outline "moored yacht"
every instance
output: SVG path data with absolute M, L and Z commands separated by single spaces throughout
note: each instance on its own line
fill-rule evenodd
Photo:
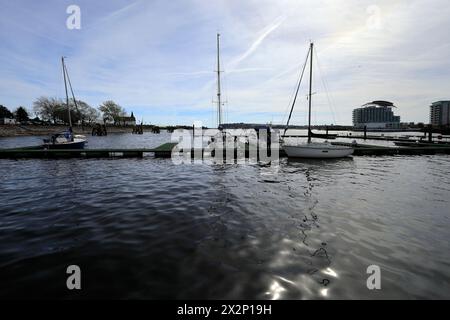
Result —
M 309 142 L 305 144 L 291 145 L 283 145 L 284 150 L 289 157 L 302 158 L 336 158 L 347 157 L 353 153 L 353 148 L 345 146 L 334 145 L 328 142 Z
M 309 92 L 308 99 L 309 103 L 308 126 L 308 139 L 306 143 L 302 143 L 282 142 L 282 146 L 288 157 L 299 158 L 340 158 L 350 156 L 353 152 L 353 147 L 334 145 L 326 141 L 324 142 L 312 142 L 311 138 L 315 135 L 311 132 L 311 109 L 312 87 L 313 51 L 314 46 L 311 41 L 307 57 L 303 68 L 291 109 L 285 131 L 287 130 L 294 106 L 304 72 L 307 64 L 308 58 L 310 59 L 310 69 Z
M 42 147 L 45 149 L 83 149 L 87 141 L 86 137 L 83 135 L 73 135 L 71 116 L 69 100 L 66 77 L 69 83 L 74 103 L 77 109 L 77 104 L 70 81 L 66 66 L 65 67 L 64 57 L 62 57 L 62 67 L 64 79 L 66 97 L 66 101 L 68 112 L 69 127 L 67 131 L 60 133 L 52 135 L 49 139 L 44 139 L 44 143 Z

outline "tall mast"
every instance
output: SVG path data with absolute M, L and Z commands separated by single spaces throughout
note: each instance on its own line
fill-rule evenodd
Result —
M 220 127 L 222 123 L 221 101 L 221 94 L 220 75 L 220 50 L 219 39 L 220 35 L 221 34 L 217 33 L 217 97 L 218 111 L 217 109 L 218 115 L 218 127 Z
M 312 87 L 312 79 L 313 71 L 312 73 L 313 63 L 313 42 L 311 42 L 310 45 L 310 72 L 309 91 L 309 107 L 308 126 L 308 143 L 312 142 L 311 141 L 311 107 Z
M 287 130 L 288 130 L 289 125 L 293 111 L 296 101 L 298 94 L 305 70 L 307 65 L 310 52 L 310 49 L 308 49 L 307 55 L 304 63 L 300 77 L 298 83 L 295 93 L 291 108 L 287 122 L 283 135 L 285 135 Z
M 66 102 L 68 110 L 69 127 L 71 128 L 72 126 L 71 115 L 70 110 L 69 99 L 67 87 L 66 74 L 66 70 L 64 61 L 64 57 L 62 57 L 62 67 L 64 80 L 65 88 L 66 98 Z
M 82 130 L 84 130 L 84 121 L 80 111 L 78 107 L 76 99 L 74 93 L 73 88 L 71 84 L 71 82 L 67 68 L 65 64 L 64 63 L 64 68 L 67 79 L 68 84 L 70 89 L 75 107 L 81 120 Z M 70 118 L 70 113 L 69 116 Z

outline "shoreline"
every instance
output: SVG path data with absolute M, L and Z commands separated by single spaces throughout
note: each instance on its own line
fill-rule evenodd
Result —
M 0 138 L 5 137 L 33 136 L 44 136 L 53 134 L 61 132 L 67 130 L 67 126 L 61 125 L 0 125 Z M 107 126 L 107 133 L 132 133 L 132 127 L 123 127 Z M 74 135 L 75 134 L 91 135 L 93 126 L 85 126 L 83 131 L 81 126 L 73 126 Z

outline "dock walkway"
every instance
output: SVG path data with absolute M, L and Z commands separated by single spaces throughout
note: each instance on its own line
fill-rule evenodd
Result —
M 171 158 L 172 150 L 178 143 L 166 143 L 154 148 L 119 148 L 97 149 L 86 149 L 48 150 L 38 147 L 29 147 L 9 149 L 0 149 L 0 158 L 22 159 L 23 158 L 51 159 L 68 158 L 142 158 L 145 153 L 153 153 L 155 158 Z M 419 155 L 442 154 L 450 154 L 450 146 L 446 145 L 432 145 L 426 144 L 422 146 L 399 146 L 393 147 L 362 144 L 354 144 L 342 142 L 332 142 L 332 144 L 350 146 L 354 147 L 354 156 L 365 156 L 370 155 L 374 156 L 393 155 Z M 194 152 L 194 150 L 177 150 L 187 152 L 191 151 L 193 157 L 199 155 L 203 157 L 203 149 L 199 152 Z M 279 149 L 279 157 L 286 157 L 284 150 Z M 247 146 L 243 156 L 248 157 Z M 243 153 L 238 153 L 235 148 L 235 155 Z M 223 153 L 228 153 L 225 149 Z
M 450 154 L 450 146 L 435 145 L 413 146 L 401 147 L 403 146 L 393 147 L 372 145 L 362 144 L 355 144 L 340 142 L 332 142 L 333 145 L 353 146 L 354 150 L 354 155 L 394 155 L 419 155 L 442 154 Z
M 97 149 L 52 149 L 48 150 L 40 147 L 30 147 L 7 149 L 0 149 L 0 158 L 12 158 L 16 159 L 21 158 L 115 158 L 119 157 L 126 158 L 133 157 L 137 158 L 142 157 L 144 153 L 153 153 L 157 157 L 170 157 L 172 149 L 178 144 L 176 143 L 166 143 L 154 148 L 119 148 Z

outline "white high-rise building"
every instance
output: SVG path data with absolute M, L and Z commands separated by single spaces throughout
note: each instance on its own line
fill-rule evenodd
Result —
M 439 102 L 434 102 L 430 107 L 430 124 L 436 126 L 449 126 L 450 124 L 450 101 L 437 101 Z
M 398 128 L 400 124 L 400 116 L 395 116 L 392 108 L 396 108 L 392 102 L 379 100 L 364 104 L 362 107 L 354 109 L 353 112 L 353 123 L 355 127 L 361 128 L 363 127 L 380 129 L 391 128 Z

